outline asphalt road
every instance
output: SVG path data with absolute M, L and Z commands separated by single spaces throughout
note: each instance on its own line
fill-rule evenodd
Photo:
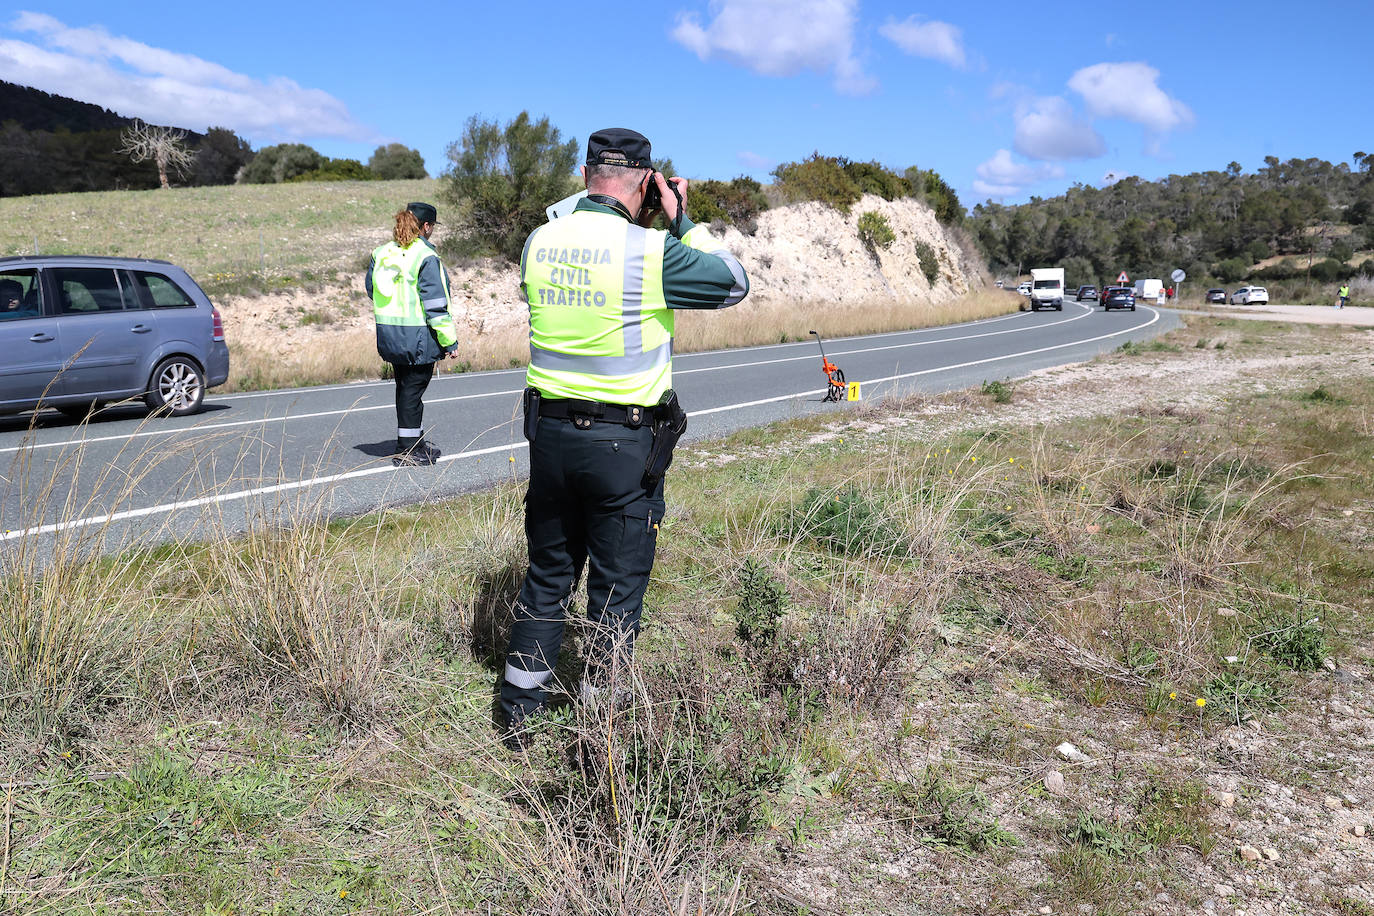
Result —
M 52 411 L 29 417 L 0 418 L 0 467 L 7 467 L 0 511 L 0 548 L 74 549 L 100 535 L 100 549 L 243 530 L 254 517 L 283 522 L 306 511 L 353 516 L 385 506 L 437 500 L 526 474 L 527 454 L 518 416 L 524 369 L 436 377 L 426 396 L 426 437 L 446 453 L 436 467 L 397 469 L 389 462 L 394 443 L 393 385 L 376 382 L 208 397 L 203 414 L 183 419 L 148 419 L 138 406 L 106 408 L 89 424 L 74 424 Z M 950 390 L 1090 358 L 1130 339 L 1147 339 L 1179 324 L 1175 314 L 1143 306 L 1136 312 L 1112 311 L 1066 301 L 1063 312 L 1023 312 L 961 325 L 827 341 L 826 352 L 869 401 L 901 392 Z M 824 386 L 817 347 L 813 341 L 676 356 L 673 382 L 691 416 L 687 442 L 717 437 L 743 428 L 813 413 L 852 409 L 852 405 L 821 403 Z

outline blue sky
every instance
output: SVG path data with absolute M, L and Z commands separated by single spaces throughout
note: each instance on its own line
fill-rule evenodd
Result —
M 888 0 L 690 0 L 605 6 L 558 3 L 310 4 L 244 2 L 168 7 L 161 3 L 49 0 L 0 8 L 0 78 L 101 104 L 126 115 L 193 128 L 229 126 L 259 146 L 282 141 L 303 141 L 332 156 L 367 159 L 377 144 L 397 140 L 420 150 L 432 175 L 446 167 L 445 149 L 473 113 L 504 122 L 524 109 L 546 116 L 581 144 L 599 126 L 634 126 L 688 177 L 766 176 L 775 163 L 804 157 L 813 151 L 937 169 L 970 205 L 990 197 L 1010 203 L 1132 173 L 1147 178 L 1223 167 L 1233 159 L 1252 172 L 1267 155 L 1348 161 L 1354 150 L 1374 148 L 1370 122 L 1374 59 L 1365 46 L 1374 29 L 1374 2 L 1352 2 L 957 3 L 907 3 Z

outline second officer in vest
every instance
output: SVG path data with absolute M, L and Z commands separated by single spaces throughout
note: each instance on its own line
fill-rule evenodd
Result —
M 570 597 L 585 568 L 591 636 L 583 694 L 608 686 L 618 657 L 627 658 L 639 628 L 642 603 L 665 510 L 662 474 L 686 418 L 670 395 L 674 309 L 722 309 L 743 300 L 749 284 L 740 262 L 683 211 L 687 182 L 652 171 L 650 142 L 636 131 L 614 128 L 591 134 L 583 174 L 589 194 L 571 213 L 539 228 L 528 238 L 521 261 L 522 291 L 529 305 L 531 353 L 527 376 L 526 433 L 531 440 L 526 516 L 529 567 L 517 603 L 501 694 L 510 743 L 521 745 L 527 719 L 542 708 L 553 677 Z M 660 210 L 669 225 L 667 231 L 646 228 Z
M 399 466 L 432 466 L 442 453 L 424 440 L 423 395 L 433 377 L 436 362 L 456 352 L 457 332 L 448 274 L 429 239 L 437 223 L 437 210 L 431 203 L 412 202 L 394 215 L 393 241 L 375 249 L 365 275 L 365 291 L 373 299 L 378 354 L 391 365 L 395 382 L 395 402 L 397 422 L 397 452 L 392 462 Z

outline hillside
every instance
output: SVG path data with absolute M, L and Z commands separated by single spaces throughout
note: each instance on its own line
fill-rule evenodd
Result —
M 1334 284 L 1357 275 L 1374 276 L 1374 263 L 1358 253 L 1374 247 L 1374 157 L 1357 152 L 1353 166 L 1316 159 L 1280 161 L 1272 156 L 1253 174 L 1234 162 L 1225 170 L 1176 175 L 1151 182 L 1132 177 L 1101 188 L 1078 184 L 1061 195 L 1011 207 L 989 202 L 974 207 L 970 226 L 993 267 L 1003 273 L 1049 264 L 1063 265 L 1073 283 L 1095 283 L 1127 270 L 1131 276 L 1167 277 L 1174 268 L 1184 269 L 1194 290 L 1249 281 L 1268 283 L 1283 301 L 1328 301 Z
M 120 132 L 135 120 L 95 105 L 0 80 L 0 197 L 133 188 L 158 188 L 159 179 L 152 162 L 135 163 L 114 151 L 121 145 Z M 202 147 L 207 135 L 185 128 L 185 143 L 192 148 Z M 204 168 L 191 175 L 198 183 L 211 183 Z

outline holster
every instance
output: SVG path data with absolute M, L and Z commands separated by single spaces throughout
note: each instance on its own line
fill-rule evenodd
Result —
M 533 387 L 528 387 L 523 391 L 524 425 L 524 435 L 528 442 L 533 444 L 536 437 L 539 417 L 540 393 L 538 389 Z
M 652 428 L 653 434 L 652 445 L 645 464 L 644 478 L 647 483 L 653 484 L 663 477 L 672 460 L 675 446 L 687 428 L 687 414 L 680 404 L 674 390 L 668 389 L 657 404 Z

